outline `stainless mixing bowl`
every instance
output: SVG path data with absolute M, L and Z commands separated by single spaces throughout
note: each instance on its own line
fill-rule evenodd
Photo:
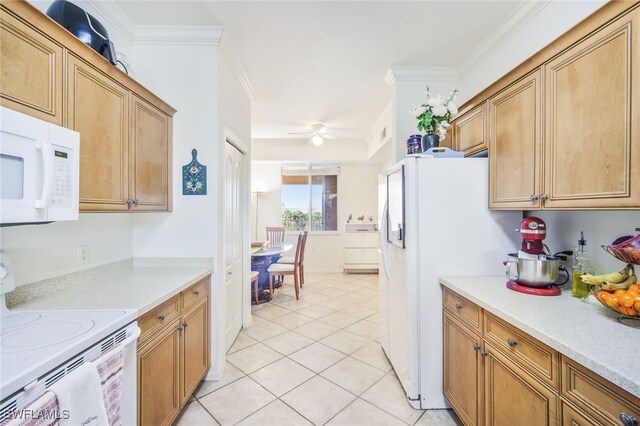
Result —
M 542 256 L 538 259 L 528 259 L 518 258 L 516 254 L 510 254 L 507 264 L 507 276 L 519 284 L 531 287 L 546 287 L 556 284 L 560 285 L 566 283 L 569 278 L 568 273 L 560 267 L 560 259 L 553 256 Z M 565 280 L 560 283 L 555 283 L 561 271 L 567 275 Z

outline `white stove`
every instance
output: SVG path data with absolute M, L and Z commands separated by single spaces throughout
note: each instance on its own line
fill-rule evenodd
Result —
M 24 388 L 40 377 L 129 323 L 135 320 L 136 311 L 117 310 L 119 311 L 66 311 L 14 312 L 0 315 L 0 400 L 1 400 Z
M 55 382 L 83 363 L 95 360 L 103 353 L 120 344 L 127 347 L 125 354 L 125 371 L 128 380 L 133 380 L 132 390 L 125 391 L 127 398 L 135 400 L 135 342 L 140 332 L 136 323 L 137 311 L 131 310 L 36 311 L 10 311 L 5 308 L 4 293 L 11 291 L 15 287 L 6 274 L 0 274 L 0 423 L 9 413 L 24 406 L 37 397 Z M 0 251 L 0 267 L 5 268 L 7 262 L 6 255 Z M 133 408 L 127 407 L 122 414 L 135 415 L 135 402 Z

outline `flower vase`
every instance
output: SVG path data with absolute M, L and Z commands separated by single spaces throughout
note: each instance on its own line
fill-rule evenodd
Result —
M 423 136 L 422 141 L 422 152 L 426 152 L 428 149 L 438 147 L 439 145 L 439 136 L 433 132 L 427 132 L 427 134 Z

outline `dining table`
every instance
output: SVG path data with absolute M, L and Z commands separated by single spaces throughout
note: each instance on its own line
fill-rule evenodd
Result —
M 272 263 L 276 263 L 281 258 L 283 253 L 287 252 L 293 248 L 293 244 L 284 242 L 274 243 L 267 241 L 259 246 L 255 243 L 252 243 L 251 266 L 251 270 L 259 273 L 258 284 L 259 292 L 261 301 L 270 299 L 271 295 L 267 295 L 269 288 L 269 277 L 268 268 Z

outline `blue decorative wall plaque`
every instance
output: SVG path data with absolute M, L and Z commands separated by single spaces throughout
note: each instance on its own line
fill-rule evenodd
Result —
M 192 148 L 192 161 L 188 164 L 182 167 L 183 195 L 207 195 L 207 174 L 206 169 L 208 168 L 197 161 L 197 150 Z

